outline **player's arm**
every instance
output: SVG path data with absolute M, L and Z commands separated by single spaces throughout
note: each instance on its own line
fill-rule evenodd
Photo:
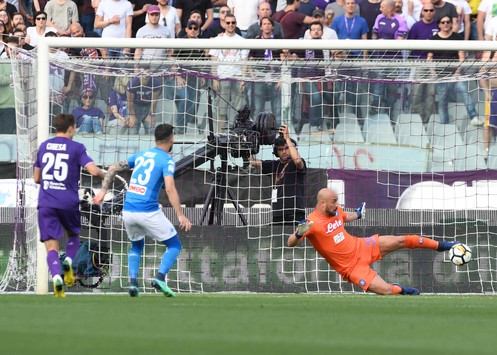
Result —
M 110 166 L 107 171 L 103 179 L 102 186 L 100 190 L 96 195 L 92 201 L 97 205 L 103 202 L 104 197 L 113 181 L 115 176 L 118 172 L 123 171 L 129 169 L 129 165 L 127 161 L 123 160 L 116 163 Z
M 104 171 L 97 166 L 94 162 L 89 162 L 84 168 L 92 175 L 104 179 L 106 175 Z
M 287 245 L 290 247 L 294 247 L 298 244 L 300 240 L 304 235 L 306 233 L 307 233 L 314 223 L 314 221 L 310 221 L 306 219 L 305 219 L 298 224 L 297 228 L 293 234 L 289 237 L 287 241 Z
M 167 195 L 170 202 L 176 213 L 180 224 L 180 228 L 181 228 L 187 231 L 191 229 L 191 223 L 185 215 L 184 215 L 181 207 L 179 195 L 176 189 L 174 180 L 174 176 L 168 175 L 164 177 L 165 189 Z
M 346 213 L 345 222 L 350 222 L 355 220 L 364 218 L 365 216 L 365 211 L 366 213 L 365 207 L 366 203 L 364 202 L 353 212 L 344 212 Z

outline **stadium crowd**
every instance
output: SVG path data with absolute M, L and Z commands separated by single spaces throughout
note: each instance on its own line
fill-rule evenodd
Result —
M 261 0 L 25 0 L 0 0 L 0 58 L 8 58 L 11 54 L 9 47 L 35 48 L 40 37 L 50 35 L 80 37 L 125 38 L 220 38 L 224 40 L 265 39 L 340 40 L 355 39 L 359 40 L 404 39 L 427 40 L 494 40 L 497 33 L 497 0 Z M 273 111 L 278 112 L 281 106 L 279 83 L 241 81 L 236 84 L 223 79 L 233 75 L 254 77 L 262 73 L 235 65 L 228 67 L 221 64 L 216 67 L 218 79 L 208 84 L 205 79 L 179 76 L 161 87 L 175 92 L 162 92 L 155 86 L 142 95 L 135 95 L 137 89 L 149 85 L 139 78 L 104 80 L 87 74 L 75 75 L 65 71 L 52 89 L 52 99 L 65 101 L 68 110 L 70 100 L 76 100 L 80 104 L 76 111 L 79 131 L 87 133 L 138 133 L 141 125 L 147 134 L 155 124 L 156 97 L 160 94 L 175 101 L 177 115 L 174 124 L 183 127 L 176 132 L 182 135 L 188 122 L 195 121 L 198 103 L 190 104 L 199 90 L 209 85 L 224 98 L 241 106 L 247 105 L 260 111 L 269 102 Z M 306 122 L 320 130 L 333 129 L 338 121 L 338 107 L 350 106 L 357 117 L 383 112 L 393 121 L 402 112 L 418 113 L 425 124 L 435 112 L 436 102 L 441 123 L 448 123 L 447 93 L 457 91 L 465 103 L 469 125 L 482 126 L 484 113 L 479 113 L 465 82 L 450 84 L 385 85 L 380 82 L 370 85 L 371 99 L 368 105 L 362 105 L 358 94 L 365 89 L 358 83 L 321 81 L 292 85 L 292 98 L 299 92 L 301 97 L 292 108 L 294 130 L 298 133 Z M 312 60 L 367 58 L 373 54 L 366 51 L 277 51 L 239 50 L 228 53 L 219 50 L 201 51 L 169 51 L 104 48 L 86 48 L 51 53 L 57 57 L 120 58 L 148 59 L 169 56 L 187 56 L 202 59 L 216 58 L 218 62 L 286 58 Z M 410 55 L 417 59 L 430 60 L 443 59 L 464 60 L 466 53 L 442 50 L 435 54 L 413 50 Z M 13 118 L 14 98 L 2 94 L 0 109 L 2 121 Z M 224 100 L 218 99 L 219 132 L 229 123 Z M 487 149 L 497 122 L 487 120 L 485 124 Z M 99 98 L 107 102 L 107 110 L 94 108 L 97 91 Z M 492 100 L 492 86 L 483 82 L 486 100 Z M 403 53 L 382 52 L 382 58 L 401 58 Z M 314 70 L 299 75 L 324 75 L 324 71 Z M 0 91 L 11 90 L 12 83 L 7 80 Z M 12 125 L 6 124 L 0 133 L 11 133 Z M 203 122 L 195 122 L 200 129 Z M 385 78 L 392 73 L 384 72 Z

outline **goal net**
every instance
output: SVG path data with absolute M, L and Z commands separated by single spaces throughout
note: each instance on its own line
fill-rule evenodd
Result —
M 240 41 L 204 40 L 126 41 L 50 38 L 41 43 L 37 53 L 19 52 L 12 64 L 17 116 L 17 205 L 11 222 L 15 235 L 1 246 L 5 262 L 0 265 L 2 291 L 38 291 L 48 286 L 48 274 L 43 268 L 43 247 L 37 240 L 37 187 L 32 181 L 33 164 L 38 144 L 52 134 L 51 119 L 60 112 L 75 114 L 79 130 L 74 139 L 85 144 L 91 157 L 104 168 L 137 152 L 154 146 L 153 127 L 161 122 L 175 125 L 175 142 L 172 153 L 177 168 L 175 179 L 183 209 L 193 224 L 191 232 L 179 232 L 183 248 L 177 263 L 167 276 L 169 286 L 176 292 L 309 292 L 314 293 L 363 292 L 342 280 L 306 241 L 293 249 L 285 245 L 296 224 L 273 222 L 302 199 L 306 214 L 313 210 L 318 190 L 324 187 L 334 188 L 344 209 L 353 210 L 365 200 L 367 207 L 366 219 L 351 223 L 346 229 L 355 236 L 418 234 L 437 240 L 460 241 L 472 247 L 473 262 L 458 268 L 447 259 L 447 254 L 423 250 L 399 250 L 372 266 L 385 280 L 417 287 L 427 293 L 495 293 L 497 285 L 497 170 L 497 150 L 494 139 L 492 86 L 497 87 L 497 68 L 492 60 L 481 61 L 478 44 L 467 44 L 465 61 L 420 60 L 418 51 L 459 51 L 458 43 L 422 43 L 418 41 Z M 91 205 L 91 194 L 99 190 L 101 182 L 81 172 L 82 241 L 89 241 L 90 251 L 103 256 L 99 273 L 79 276 L 82 282 L 67 292 L 124 292 L 128 284 L 127 255 L 129 245 L 121 218 L 121 205 L 130 171 L 117 178 L 102 210 Z M 249 160 L 276 160 L 273 144 L 280 125 L 287 125 L 307 168 L 300 196 L 290 187 L 275 186 L 275 177 L 252 167 Z M 147 238 L 139 276 L 143 292 L 154 292 L 150 285 L 165 249 Z M 141 48 L 147 59 L 105 59 L 87 54 L 113 46 Z M 163 191 L 159 197 L 165 215 L 177 226 L 176 215 Z

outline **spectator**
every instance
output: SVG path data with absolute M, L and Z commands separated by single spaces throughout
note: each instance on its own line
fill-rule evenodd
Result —
M 257 21 L 258 17 L 257 11 L 259 3 L 263 0 L 228 0 L 227 5 L 230 9 L 232 14 L 238 19 L 238 27 L 241 31 L 241 36 L 245 38 L 247 37 L 247 30 L 251 24 Z
M 147 7 L 148 8 L 147 13 L 149 21 L 144 26 L 140 28 L 136 34 L 136 38 L 152 38 L 156 39 L 167 38 L 173 38 L 168 28 L 160 23 L 160 19 L 161 11 L 160 7 L 156 5 L 152 5 Z M 166 57 L 167 53 L 167 49 L 141 48 L 135 48 L 134 58 L 135 60 L 146 59 L 161 59 Z
M 6 38 L 8 37 L 9 33 L 7 30 L 7 28 L 4 22 L 0 20 L 0 42 L 5 42 Z
M 212 38 L 216 37 L 220 34 L 225 32 L 227 27 L 225 20 L 227 16 L 232 14 L 231 11 L 228 6 L 222 6 L 219 11 L 219 20 L 218 24 L 215 24 L 209 28 L 207 32 L 207 36 L 208 38 Z M 236 25 L 235 30 L 236 34 L 241 36 L 241 32 L 240 30 Z
M 94 31 L 95 11 L 94 7 L 92 5 L 92 0 L 79 0 L 77 2 L 78 6 L 79 20 L 84 32 L 89 32 Z
M 44 37 L 48 32 L 52 32 L 56 33 L 56 29 L 51 27 L 47 27 L 47 15 L 44 11 L 40 11 L 35 13 L 35 19 L 36 25 L 32 27 L 27 27 L 26 43 L 30 44 L 31 46 L 36 47 L 40 37 Z
M 434 111 L 435 103 L 435 85 L 431 83 L 412 84 L 412 93 L 411 97 L 412 103 L 412 113 L 419 114 L 423 122 L 427 123 Z M 439 30 L 438 24 L 434 20 L 436 10 L 431 2 L 426 2 L 423 6 L 421 20 L 414 24 L 409 33 L 408 39 L 417 40 L 427 40 L 432 38 Z M 426 60 L 427 56 L 427 51 L 412 51 L 409 56 L 415 59 Z M 422 68 L 415 68 L 415 76 L 422 77 L 428 73 Z
M 129 125 L 129 116 L 126 89 L 128 82 L 128 78 L 125 76 L 120 76 L 115 78 L 114 84 L 113 88 L 109 94 L 108 103 L 111 113 L 106 128 L 106 133 L 115 135 L 120 134 L 125 134 Z
M 70 55 L 74 57 L 84 57 L 93 59 L 102 58 L 107 58 L 107 52 L 105 48 L 70 48 Z M 80 23 L 74 22 L 69 28 L 69 33 L 71 37 L 80 38 L 101 38 L 95 31 L 91 31 L 85 32 L 84 29 Z
M 52 0 L 47 3 L 44 10 L 47 15 L 47 26 L 55 28 L 59 35 L 69 35 L 69 26 L 74 22 L 79 22 L 79 17 L 78 10 L 76 4 L 71 0 Z
M 201 87 L 205 86 L 206 82 L 204 78 L 193 75 L 185 75 L 187 76 L 176 77 L 176 98 L 175 102 L 177 106 L 177 130 L 179 135 L 186 131 L 186 126 L 191 122 L 195 122 L 200 134 L 205 127 L 205 116 L 203 119 L 197 118 L 197 114 L 199 102 L 199 91 Z M 174 52 L 174 57 L 182 59 L 199 60 L 206 60 L 205 51 L 201 49 L 179 49 Z M 200 24 L 192 20 L 187 23 L 185 36 L 181 38 L 190 39 L 194 39 L 199 38 Z M 181 65 L 188 73 L 189 65 Z M 166 97 L 171 97 L 171 93 L 166 92 Z
M 133 11 L 131 3 L 126 0 L 106 0 L 99 3 L 96 14 L 94 28 L 102 30 L 101 38 L 132 38 L 132 31 Z M 127 56 L 130 52 L 129 48 L 124 48 L 122 51 L 115 48 L 106 51 L 110 58 L 114 58 L 123 56 Z
M 436 11 L 435 14 L 436 14 L 435 21 L 439 23 L 440 18 L 447 15 L 451 18 L 452 22 L 452 31 L 456 33 L 458 32 L 459 28 L 457 11 L 454 5 L 443 0 L 430 0 L 434 6 Z
M 103 130 L 102 128 L 104 123 L 105 115 L 99 108 L 94 107 L 95 99 L 95 94 L 96 90 L 88 87 L 83 89 L 81 96 L 81 107 L 77 107 L 73 109 L 72 114 L 76 120 L 76 126 L 78 133 L 89 133 L 102 134 Z
M 286 39 L 298 39 L 302 37 L 305 29 L 305 25 L 314 22 L 314 18 L 298 12 L 297 11 L 300 5 L 300 0 L 287 0 L 287 6 L 282 10 L 277 12 L 272 16 L 273 20 L 280 23 L 281 25 Z
M 179 18 L 177 12 L 176 8 L 168 4 L 172 0 L 157 0 L 158 5 L 161 11 L 160 16 L 159 22 L 166 27 L 167 27 L 171 35 L 171 38 L 176 38 L 181 30 L 181 23 Z M 144 21 L 147 23 L 149 22 L 148 15 Z
M 472 11 L 467 1 L 468 0 L 447 0 L 447 2 L 452 4 L 455 6 L 458 17 L 457 22 L 459 27 L 457 32 L 463 34 L 464 40 L 470 40 L 471 22 L 470 16 Z
M 339 39 L 335 30 L 329 27 L 325 27 L 326 20 L 324 11 L 320 9 L 315 9 L 312 13 L 312 17 L 317 21 L 322 23 L 323 27 L 323 32 L 322 39 L 325 39 L 330 40 L 328 39 L 334 40 Z M 307 29 L 304 35 L 304 39 L 311 39 L 310 29 Z
M 345 0 L 338 0 L 335 2 L 333 2 L 328 5 L 327 4 L 326 10 L 333 10 L 335 18 L 341 16 L 345 14 L 345 10 L 346 2 Z M 360 16 L 361 12 L 360 11 L 360 6 L 356 4 L 354 11 L 354 15 L 356 16 Z
M 156 123 L 155 119 L 157 102 L 161 93 L 162 87 L 162 80 L 158 77 L 143 76 L 139 77 L 134 77 L 130 79 L 126 87 L 127 95 L 129 119 L 128 126 L 128 134 L 138 134 L 141 126 L 143 124 L 145 134 L 150 134 Z
M 243 107 L 245 104 L 243 97 L 246 83 L 242 80 L 246 77 L 246 69 L 244 65 L 234 63 L 248 59 L 249 51 L 237 49 L 213 49 L 209 51 L 209 55 L 213 58 L 216 78 L 213 82 L 213 89 L 219 95 L 217 107 L 218 107 L 218 113 L 217 132 L 222 133 L 228 121 L 228 107 L 227 102 L 237 109 Z M 228 41 L 234 41 L 245 40 L 239 35 L 235 31 L 236 25 L 236 17 L 230 14 L 225 17 L 226 27 L 226 31 L 218 35 L 216 38 Z
M 409 31 L 411 28 L 417 21 L 413 16 L 406 12 L 403 12 L 403 0 L 395 0 L 395 12 L 403 18 L 407 25 Z
M 363 0 L 361 3 L 360 12 L 360 16 L 364 18 L 367 22 L 369 31 L 368 34 L 368 39 L 372 39 L 373 32 L 373 28 L 377 17 L 381 14 L 380 5 L 381 7 L 381 0 Z
M 484 158 L 488 160 L 489 150 L 493 137 L 497 135 L 497 79 L 493 78 L 485 79 L 480 80 L 480 84 L 485 94 L 485 117 L 483 141 L 484 154 Z M 482 53 L 481 61 L 486 62 L 497 62 L 497 56 L 496 52 L 486 51 Z M 491 26 L 487 27 L 487 35 L 486 33 L 487 40 L 495 41 L 497 36 L 497 27 L 494 22 Z
M 28 51 L 33 49 L 34 47 L 24 42 L 26 37 L 25 33 L 21 28 L 17 27 L 16 27 L 13 32 L 13 36 L 17 37 L 19 42 L 19 48 L 21 48 Z
M 255 169 L 259 170 L 264 174 L 271 174 L 273 190 L 271 199 L 273 224 L 289 224 L 295 226 L 297 223 L 305 218 L 305 199 L 306 195 L 305 180 L 307 169 L 305 160 L 299 155 L 296 142 L 290 136 L 289 130 L 287 126 L 279 126 L 279 132 L 280 136 L 275 139 L 273 145 L 273 153 L 277 159 L 275 160 L 258 160 L 252 157 L 250 163 Z
M 373 39 L 388 40 L 403 40 L 407 37 L 408 29 L 405 20 L 399 15 L 395 13 L 395 5 L 394 0 L 382 0 L 380 7 L 382 14 L 377 16 L 373 30 Z M 371 85 L 372 102 L 370 110 L 372 114 L 377 113 L 380 109 L 380 105 L 386 109 L 390 119 L 394 119 L 394 110 L 398 95 L 398 86 L 381 83 L 375 83 Z M 378 51 L 372 55 L 387 59 L 399 57 L 398 52 Z M 390 74 L 384 69 L 380 77 L 385 77 Z
M 447 83 L 439 83 L 435 84 L 435 94 L 438 105 L 438 111 L 441 123 L 445 124 L 449 123 L 448 106 L 448 93 L 455 92 L 461 94 L 470 120 L 470 124 L 476 126 L 483 125 L 484 121 L 480 120 L 476 111 L 475 103 L 468 90 L 467 81 L 458 81 Z M 453 23 L 452 19 L 449 15 L 445 15 L 438 20 L 439 32 L 430 39 L 435 40 L 463 40 L 462 35 L 453 31 Z M 427 60 L 458 60 L 462 63 L 465 59 L 464 51 L 441 50 L 428 52 Z M 442 75 L 452 74 L 456 77 L 461 74 L 461 69 L 459 66 L 454 72 L 453 69 L 442 69 Z
M 15 102 L 14 85 L 11 65 L 10 61 L 1 61 L 0 66 L 0 134 L 16 134 L 16 117 Z M 11 57 L 12 53 L 9 47 L 0 43 L 2 47 L 0 56 L 2 59 Z M 11 43 L 9 45 L 13 46 L 15 44 Z
M 34 14 L 39 11 L 43 11 L 45 7 L 41 8 L 37 8 L 36 9 L 35 4 L 37 0 L 19 0 L 19 11 L 25 18 L 29 24 L 31 26 L 32 26 L 36 24 L 35 19 L 36 15 Z
M 210 27 L 213 21 L 213 6 L 211 0 L 199 0 L 195 1 L 189 0 L 176 0 L 175 5 L 179 17 L 181 21 L 182 27 L 186 27 L 190 13 L 191 11 L 196 10 L 200 11 L 201 17 L 203 22 L 201 26 L 201 31 L 204 32 Z
M 18 12 L 14 12 L 11 17 L 12 19 L 12 21 L 13 29 L 19 25 L 20 24 L 24 24 L 24 17 Z
M 193 10 L 190 14 L 190 16 L 188 22 L 193 21 L 197 23 L 200 27 L 199 31 L 198 38 L 208 38 L 209 36 L 209 31 L 203 31 L 202 29 L 202 25 L 204 21 L 201 17 L 200 11 L 196 10 Z M 177 36 L 177 37 L 181 38 L 185 38 L 187 36 L 186 27 L 181 29 Z
M 0 10 L 0 22 L 1 20 L 4 24 L 7 32 L 9 34 L 12 32 L 13 28 L 13 26 L 11 18 L 9 14 L 6 10 Z
M 312 16 L 313 11 L 317 9 L 318 8 L 315 3 L 314 0 L 299 0 L 300 4 L 299 7 L 297 11 L 306 15 L 307 16 Z
M 271 105 L 271 111 L 275 114 L 277 125 L 281 125 L 281 81 L 273 79 L 280 73 L 280 69 L 278 65 L 269 66 L 265 63 L 252 67 L 249 72 L 254 81 L 252 87 L 252 96 L 254 111 L 254 117 L 265 110 L 265 105 L 266 101 L 270 101 Z M 257 60 L 257 62 L 278 60 L 283 55 L 281 50 L 274 50 L 268 49 L 262 50 L 252 49 L 248 57 L 252 60 Z M 274 25 L 274 21 L 269 17 L 263 17 L 260 21 L 260 26 L 261 34 L 255 37 L 257 39 L 281 39 L 283 38 L 273 33 Z
M 138 30 L 145 25 L 145 21 L 148 7 L 152 5 L 157 5 L 156 0 L 129 0 L 131 4 L 133 9 L 132 32 L 132 37 L 135 38 Z
M 497 0 L 482 0 L 477 7 L 477 17 L 476 21 L 477 33 L 477 40 L 485 40 L 485 34 L 487 27 L 490 23 L 490 21 L 494 16 L 493 8 L 497 5 Z
M 269 2 L 263 1 L 259 3 L 257 11 L 258 19 L 256 22 L 249 26 L 246 37 L 248 39 L 253 39 L 257 37 L 257 36 L 261 36 L 262 32 L 260 24 L 260 20 L 265 17 L 271 17 L 272 11 Z M 281 26 L 278 22 L 273 21 L 273 25 L 274 27 L 272 32 L 275 38 L 284 38 L 284 35 Z
M 11 19 L 13 19 L 14 15 L 14 14 L 18 13 L 17 10 L 16 6 L 8 2 L 6 1 L 8 0 L 0 0 L 0 10 L 5 10 Z M 4 20 L 2 19 L 0 18 L 0 20 Z

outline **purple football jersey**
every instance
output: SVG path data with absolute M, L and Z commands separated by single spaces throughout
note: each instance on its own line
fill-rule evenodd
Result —
M 79 209 L 79 199 L 78 192 L 81 166 L 82 168 L 93 161 L 87 153 L 84 145 L 67 138 L 61 137 L 54 137 L 42 143 L 38 150 L 35 167 L 41 169 L 41 177 L 38 204 L 38 206 L 62 209 Z

